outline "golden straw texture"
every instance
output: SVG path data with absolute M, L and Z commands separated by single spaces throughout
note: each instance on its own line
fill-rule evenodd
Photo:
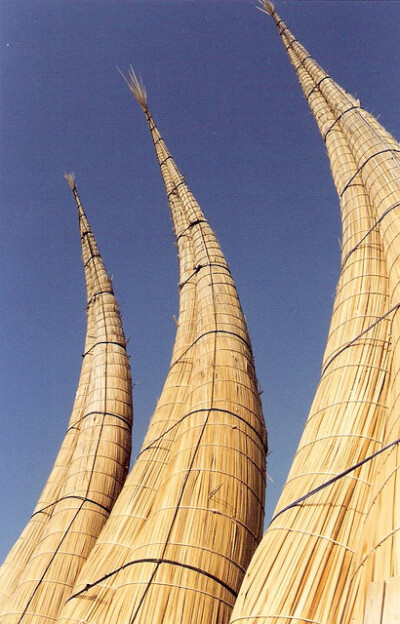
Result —
M 113 512 L 98 540 L 88 563 L 84 568 L 75 587 L 75 594 L 101 577 L 125 564 L 129 560 L 136 538 L 151 510 L 154 497 L 157 492 L 164 468 L 169 459 L 171 446 L 175 438 L 176 425 L 184 415 L 185 400 L 192 371 L 193 355 L 192 345 L 194 340 L 196 300 L 196 286 L 189 278 L 193 271 L 193 243 L 191 237 L 186 235 L 188 223 L 179 202 L 170 202 L 177 243 L 180 283 L 185 284 L 180 289 L 178 326 L 169 371 L 139 455 L 114 508 Z M 63 613 L 66 618 L 69 613 L 79 614 L 87 608 L 86 595 L 81 598 L 70 600 Z M 162 158 L 166 158 L 161 144 L 159 150 Z M 101 597 L 101 590 L 97 587 L 93 592 Z
M 63 624 L 78 622 L 105 624 L 161 623 L 194 621 L 198 624 L 227 622 L 245 570 L 261 536 L 264 503 L 266 437 L 248 333 L 234 283 L 216 238 L 175 164 L 141 96 L 139 102 L 146 115 L 167 193 L 177 241 L 180 269 L 180 312 L 176 342 L 167 381 L 141 453 L 92 555 L 86 563 L 74 592 L 58 621 Z M 171 375 L 177 375 L 177 389 L 173 390 Z M 144 484 L 138 501 L 139 474 Z M 131 72 L 129 79 L 134 93 L 136 81 Z M 144 510 L 140 525 L 137 519 L 137 509 Z M 167 427 L 163 421 L 170 410 L 172 416 Z
M 11 565 L 13 587 L 7 587 L 8 598 L 4 603 L 1 621 L 8 624 L 53 622 L 60 608 L 70 593 L 78 573 L 91 550 L 125 480 L 129 464 L 131 442 L 132 408 L 130 368 L 119 311 L 112 289 L 111 282 L 106 272 L 76 189 L 73 176 L 68 175 L 67 180 L 71 187 L 77 204 L 88 300 L 88 319 L 86 345 L 77 396 L 65 438 L 55 465 L 32 517 L 24 532 L 4 564 L 6 578 Z M 19 565 L 19 575 L 15 574 L 12 569 Z
M 400 199 L 395 189 L 399 181 L 397 158 L 398 145 L 360 105 L 322 70 L 290 32 L 274 10 L 272 15 L 325 142 L 341 206 L 343 230 L 342 265 L 319 386 L 287 481 L 273 519 L 251 563 L 232 616 L 231 623 L 314 622 L 363 622 L 366 588 L 373 579 L 387 579 L 398 574 L 398 494 L 394 491 L 399 445 L 394 446 L 296 505 L 289 507 L 298 498 L 368 457 L 399 437 L 398 423 L 392 414 L 399 367 L 396 356 L 398 295 L 392 267 L 399 251 L 394 229 L 396 217 L 393 207 Z M 376 491 L 380 492 L 379 506 L 375 504 Z M 390 239 L 386 231 L 390 226 L 393 230 Z M 368 554 L 358 563 L 367 549 Z

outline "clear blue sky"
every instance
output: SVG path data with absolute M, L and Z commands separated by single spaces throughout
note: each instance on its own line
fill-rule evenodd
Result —
M 4 557 L 29 518 L 55 458 L 68 421 L 80 368 L 85 332 L 85 294 L 76 213 L 71 191 L 62 176 L 65 171 L 75 171 L 78 188 L 120 303 L 129 347 L 135 389 L 134 457 L 139 448 L 167 372 L 175 331 L 173 316 L 178 308 L 177 263 L 167 202 L 144 116 L 115 68 L 133 66 L 143 77 L 151 110 L 177 162 L 217 234 L 236 281 L 252 339 L 270 442 L 267 519 L 272 513 L 289 468 L 317 385 L 339 268 L 340 219 L 337 200 L 324 147 L 273 23 L 249 1 L 1 0 L 1 32 L 1 327 L 0 394 L 2 421 L 0 444 L 0 560 Z M 276 1 L 277 11 L 321 65 L 399 138 L 399 53 L 400 3 L 383 1 L 297 1 Z

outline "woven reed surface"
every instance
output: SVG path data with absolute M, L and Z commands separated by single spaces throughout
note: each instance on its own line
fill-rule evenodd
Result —
M 81 621 L 112 624 L 147 622 L 227 622 L 246 567 L 261 537 L 264 501 L 266 437 L 247 329 L 233 280 L 216 238 L 178 170 L 146 108 L 146 113 L 168 197 L 177 240 L 180 269 L 180 311 L 177 336 L 166 384 L 150 426 L 143 449 L 97 544 L 82 571 L 78 583 L 59 620 L 63 624 Z
M 10 555 L 13 566 L 19 565 L 19 575 L 13 574 L 13 588 L 8 588 L 9 597 L 3 607 L 1 621 L 8 624 L 20 623 L 53 622 L 60 608 L 70 594 L 78 573 L 91 550 L 125 480 L 129 464 L 131 439 L 132 409 L 130 369 L 119 312 L 110 281 L 105 269 L 75 188 L 74 193 L 77 202 L 88 299 L 88 322 L 84 357 L 78 391 L 67 432 L 55 465 L 30 522 Z M 5 565 L 5 575 L 9 566 L 7 558 Z
M 392 413 L 399 367 L 396 358 L 397 315 L 393 313 L 379 321 L 398 300 L 398 283 L 393 277 L 400 239 L 395 240 L 395 212 L 386 214 L 381 224 L 375 225 L 384 213 L 400 199 L 396 190 L 399 179 L 393 153 L 385 152 L 365 163 L 370 155 L 387 148 L 398 149 L 396 142 L 372 117 L 359 109 L 359 103 L 331 80 L 297 41 L 275 13 L 274 18 L 289 56 L 326 143 L 334 180 L 340 197 L 343 227 L 342 271 L 339 280 L 320 381 L 307 423 L 276 513 L 298 498 L 399 437 Z M 362 622 L 366 588 L 374 576 L 383 578 L 398 573 L 398 526 L 398 495 L 394 492 L 398 445 L 320 492 L 286 511 L 273 521 L 253 559 L 233 612 L 231 622 Z M 381 497 L 378 503 L 375 491 L 379 491 Z

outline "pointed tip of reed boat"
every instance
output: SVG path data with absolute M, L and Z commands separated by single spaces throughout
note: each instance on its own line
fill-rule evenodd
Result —
M 257 7 L 260 10 L 268 15 L 273 16 L 271 15 L 275 12 L 275 8 L 273 3 L 267 0 L 258 0 L 258 1 L 261 6 Z
M 70 172 L 72 173 L 64 173 L 64 177 L 67 181 L 72 191 L 75 187 L 75 177 L 74 173 Z
M 143 84 L 142 80 L 140 76 L 138 78 L 131 65 L 126 77 L 119 68 L 117 68 L 119 72 L 127 84 L 130 90 L 133 94 L 136 99 L 143 110 L 146 111 L 148 107 L 147 104 L 147 97 L 146 90 Z

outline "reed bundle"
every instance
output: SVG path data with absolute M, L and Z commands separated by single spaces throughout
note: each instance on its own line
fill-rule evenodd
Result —
M 78 574 L 97 538 L 122 487 L 128 471 L 131 441 L 132 410 L 130 369 L 119 311 L 112 289 L 111 282 L 106 272 L 76 189 L 73 176 L 68 174 L 67 179 L 73 191 L 77 203 L 88 299 L 88 318 L 86 344 L 78 392 L 65 438 L 55 465 L 30 522 L 5 563 L 4 576 L 8 574 L 11 565 L 19 570 L 19 574 L 13 574 L 13 587 L 6 588 L 9 595 L 3 606 L 1 621 L 7 624 L 54 621 L 61 607 L 69 596 Z
M 74 590 L 75 594 L 126 563 L 129 559 L 137 537 L 152 508 L 154 498 L 158 490 L 165 466 L 169 460 L 172 443 L 175 439 L 176 425 L 183 417 L 185 402 L 193 365 L 193 351 L 192 346 L 195 339 L 196 307 L 196 290 L 194 282 L 189 279 L 193 271 L 193 243 L 191 237 L 184 235 L 189 226 L 187 218 L 183 212 L 180 203 L 171 199 L 170 203 L 178 249 L 180 288 L 178 325 L 168 374 L 140 452 L 110 517 L 98 540 L 88 563 L 84 568 Z M 82 606 L 86 609 L 87 601 L 84 596 L 79 599 L 71 599 L 63 613 L 65 618 L 70 613 L 79 614 Z M 95 586 L 94 592 L 97 596 L 99 588 Z
M 3 611 L 3 606 L 15 589 L 22 571 L 24 570 L 41 538 L 51 515 L 50 511 L 53 507 L 54 503 L 59 499 L 67 469 L 74 451 L 79 433 L 79 425 L 74 427 L 74 423 L 79 423 L 82 416 L 87 395 L 90 380 L 92 353 L 91 348 L 94 342 L 94 322 L 93 307 L 88 308 L 87 321 L 87 331 L 84 352 L 88 354 L 83 360 L 75 400 L 65 436 L 51 472 L 29 522 L 9 553 L 0 569 L 0 613 Z M 40 511 L 48 509 L 48 513 Z
M 216 238 L 175 164 L 148 110 L 145 92 L 132 71 L 128 79 L 129 85 L 146 115 L 167 193 L 177 242 L 180 270 L 180 311 L 176 343 L 166 384 L 150 426 L 144 446 L 105 528 L 81 573 L 78 582 L 58 621 L 63 624 L 81 621 L 99 624 L 153 622 L 227 622 L 245 570 L 261 536 L 264 501 L 266 437 L 247 329 L 233 280 Z
M 251 563 L 230 622 L 339 622 L 363 622 L 367 587 L 373 581 L 388 579 L 399 574 L 399 495 L 395 490 L 399 448 L 399 390 L 398 320 L 399 286 L 398 277 L 399 235 L 394 208 L 400 205 L 399 146 L 389 134 L 322 70 L 290 32 L 268 2 L 265 11 L 272 16 L 325 141 L 341 205 L 343 232 L 342 266 L 319 386 L 287 481 L 273 519 Z M 347 473 L 297 504 L 290 504 L 341 473 Z M 373 455 L 379 448 L 385 451 L 351 471 L 346 470 Z

